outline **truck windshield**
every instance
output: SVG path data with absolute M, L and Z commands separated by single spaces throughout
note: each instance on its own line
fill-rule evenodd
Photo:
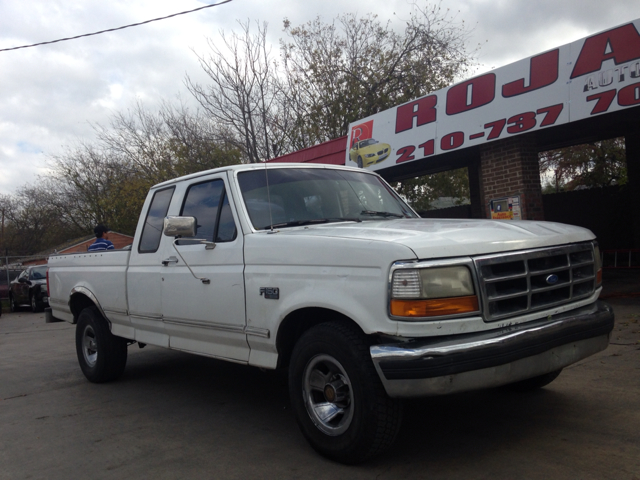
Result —
M 238 178 L 245 204 L 253 225 L 257 229 L 267 229 L 272 226 L 280 228 L 284 227 L 343 221 L 358 221 L 416 217 L 415 213 L 383 182 L 375 175 L 345 170 L 285 168 L 277 169 L 269 168 L 238 173 Z

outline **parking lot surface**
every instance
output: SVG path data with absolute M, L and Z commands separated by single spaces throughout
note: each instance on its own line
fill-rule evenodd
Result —
M 615 296 L 609 299 L 617 315 L 609 349 L 564 370 L 558 379 L 540 391 L 523 395 L 498 389 L 407 402 L 404 423 L 393 449 L 363 466 L 347 467 L 317 456 L 300 434 L 289 406 L 285 374 L 238 365 L 158 348 L 130 346 L 128 364 L 123 377 L 115 382 L 97 385 L 86 381 L 77 364 L 74 342 L 74 326 L 67 323 L 45 323 L 44 314 L 22 312 L 0 316 L 0 479 L 100 479 L 145 478 L 168 479 L 245 478 L 384 479 L 412 478 L 449 479 L 640 479 L 640 296 Z

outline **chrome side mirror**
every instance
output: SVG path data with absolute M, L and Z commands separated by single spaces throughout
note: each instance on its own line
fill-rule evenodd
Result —
M 196 217 L 188 216 L 183 217 L 179 216 L 167 216 L 164 220 L 163 233 L 165 236 L 174 237 L 178 236 L 193 237 L 196 235 L 197 226 Z
M 197 222 L 195 217 L 189 216 L 182 217 L 178 216 L 167 216 L 164 220 L 163 233 L 165 236 L 174 237 L 182 236 L 187 237 L 195 237 L 197 228 Z M 207 278 L 197 276 L 179 251 L 176 244 L 179 240 L 175 239 L 172 244 L 174 249 L 190 271 L 194 278 L 201 281 L 204 284 L 210 284 L 210 280 Z M 195 241 L 205 245 L 205 250 L 211 250 L 215 248 L 216 244 L 202 239 L 189 238 L 188 240 Z

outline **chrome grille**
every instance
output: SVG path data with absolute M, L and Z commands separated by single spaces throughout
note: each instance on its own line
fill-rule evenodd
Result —
M 592 243 L 584 243 L 575 245 L 534 250 L 505 254 L 476 257 L 474 261 L 479 278 L 485 321 L 493 321 L 512 316 L 525 314 L 568 303 L 590 296 L 596 289 L 596 265 Z

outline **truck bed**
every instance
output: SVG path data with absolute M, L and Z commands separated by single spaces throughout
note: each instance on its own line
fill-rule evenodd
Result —
M 70 310 L 68 302 L 72 295 L 77 291 L 95 297 L 95 301 L 107 319 L 115 323 L 129 323 L 127 316 L 126 274 L 131 250 L 111 250 L 107 251 L 53 255 L 49 257 L 50 276 L 49 280 L 50 290 L 50 304 L 54 317 L 74 323 L 74 313 Z

